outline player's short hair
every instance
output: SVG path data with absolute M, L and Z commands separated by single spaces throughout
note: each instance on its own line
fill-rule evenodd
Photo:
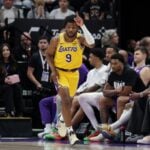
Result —
M 63 26 L 64 27 L 65 27 L 67 23 L 75 23 L 74 18 L 77 16 L 75 15 L 69 15 L 71 16 L 67 16 L 64 21 Z
M 113 55 L 112 54 L 111 61 L 113 59 L 117 59 L 118 60 L 123 64 L 125 64 L 125 62 L 124 58 L 121 54 L 117 53 Z

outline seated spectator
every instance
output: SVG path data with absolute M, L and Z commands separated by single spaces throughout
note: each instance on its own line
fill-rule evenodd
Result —
M 45 127 L 43 132 L 38 133 L 38 137 L 41 138 L 42 138 L 47 134 L 52 134 L 54 132 L 53 129 L 55 127 L 54 122 L 55 122 L 54 118 L 55 120 L 56 110 L 56 100 L 59 100 L 55 98 L 57 97 L 48 97 L 43 99 L 39 102 L 39 105 L 41 116 L 42 123 Z
M 137 48 L 134 53 L 134 61 L 135 65 L 136 65 L 134 69 L 136 72 L 138 76 L 138 77 L 134 86 L 133 89 L 134 92 L 130 93 L 130 94 L 127 100 L 120 99 L 120 101 L 118 101 L 118 106 L 116 106 L 121 108 L 121 107 L 125 108 L 123 111 L 123 112 L 118 120 L 110 125 L 105 124 L 100 127 L 103 131 L 102 134 L 104 131 L 104 137 L 108 138 L 108 137 L 112 139 L 120 130 L 119 131 L 120 126 L 125 124 L 130 119 L 132 111 L 132 108 L 135 100 L 136 103 L 136 99 L 141 98 L 139 97 L 140 93 L 140 92 L 144 91 L 147 87 L 147 85 L 149 81 L 147 74 L 149 74 L 148 71 L 149 70 L 147 66 L 145 65 L 146 63 L 147 50 L 145 48 L 141 47 L 139 48 Z M 97 140 L 95 141 L 102 139 L 102 135 L 100 135 L 91 139 L 92 141 Z M 126 105 L 126 101 L 129 101 L 130 98 L 130 102 Z
M 117 52 L 122 55 L 124 58 L 126 65 L 128 65 L 128 66 L 132 66 L 133 63 L 133 56 L 130 55 L 129 57 L 129 55 L 128 52 L 126 50 L 121 49 Z M 130 57 L 130 58 L 129 58 Z
M 95 136 L 100 132 L 97 130 L 98 122 L 97 117 L 96 117 L 94 112 L 93 107 L 97 108 L 99 111 L 99 105 L 97 105 L 99 101 L 99 97 L 103 94 L 102 93 L 101 91 L 97 91 L 89 93 L 81 94 L 81 98 L 79 100 L 80 107 L 81 107 L 85 114 L 88 118 L 91 123 L 92 126 L 94 130 L 90 135 L 84 138 L 84 140 L 89 140 L 94 136 Z M 113 47 L 108 47 L 106 48 L 105 61 L 106 61 L 108 65 L 107 66 L 106 72 L 108 75 L 111 71 L 111 68 L 110 63 L 111 57 L 112 55 L 117 53 L 117 50 Z M 87 108 L 89 109 L 86 109 Z
M 32 39 L 29 33 L 27 32 L 23 32 L 21 35 L 19 42 L 13 50 L 13 53 L 16 60 L 17 61 L 20 72 L 21 83 L 23 90 L 24 93 L 24 90 L 29 90 L 33 89 L 31 88 L 32 86 L 30 85 L 32 85 L 30 81 L 27 77 L 27 73 L 25 72 L 27 72 L 28 62 L 35 51 L 37 50 L 35 46 L 33 46 L 32 41 Z
M 143 139 L 141 139 L 137 140 L 137 143 L 146 144 L 150 144 L 150 117 L 149 119 L 150 113 L 150 95 L 149 97 L 150 93 L 150 88 L 148 89 L 146 90 L 148 91 L 144 91 L 147 92 L 148 96 L 148 100 L 147 101 L 145 113 L 142 127 L 142 131 L 147 134 L 145 135 L 147 136 L 143 137 Z M 142 93 L 145 94 L 144 92 Z
M 45 9 L 49 12 L 51 12 L 58 4 L 57 5 L 58 1 L 59 0 L 44 0 L 45 2 Z
M 102 47 L 113 46 L 119 49 L 118 47 L 119 41 L 119 37 L 117 31 L 114 29 L 109 29 L 105 31 L 102 37 L 101 42 Z
M 33 0 L 23 0 L 22 2 L 22 6 L 25 8 L 31 9 L 32 8 L 34 4 L 33 5 Z
M 23 8 L 28 8 L 29 9 L 30 7 L 30 10 L 33 6 L 33 0 L 14 0 L 14 6 L 16 6 L 18 8 L 25 9 Z
M 27 18 L 30 19 L 49 19 L 50 18 L 49 13 L 49 12 L 44 9 L 45 5 L 45 4 L 44 0 L 35 0 L 35 8 L 30 10 L 27 15 Z
M 127 42 L 127 50 L 128 52 L 133 54 L 134 52 L 135 47 L 136 49 L 136 40 L 134 39 L 129 39 Z
M 3 44 L 0 50 L 0 85 L 1 89 L 0 93 L 2 93 L 3 100 L 4 100 L 6 114 L 7 118 L 9 116 L 22 116 L 23 114 L 23 107 L 22 94 L 21 85 L 18 83 L 20 82 L 18 68 L 17 69 L 17 64 L 12 55 L 11 52 L 10 48 L 8 44 Z
M 23 18 L 23 14 L 22 11 L 17 8 L 13 6 L 13 2 L 15 1 L 11 0 L 3 0 L 3 5 L 0 10 L 0 26 L 5 26 L 5 19 L 8 19 L 8 24 L 12 23 L 13 21 L 14 23 L 15 18 Z
M 146 64 L 150 64 L 150 37 L 148 35 L 147 37 L 143 37 L 139 42 L 139 46 L 143 46 L 143 47 L 147 48 L 148 52 L 148 56 Z
M 126 66 L 124 60 L 123 56 L 119 54 L 116 54 L 111 57 L 111 66 L 113 71 L 111 72 L 109 76 L 108 81 L 105 86 L 103 92 L 103 96 L 100 96 L 100 114 L 102 123 L 108 123 L 109 114 L 108 113 L 108 109 L 115 105 L 115 103 L 119 101 L 120 99 L 124 98 L 124 99 L 128 98 L 129 95 L 132 90 L 132 89 L 135 84 L 137 77 L 136 73 L 131 69 Z M 117 118 L 119 119 L 122 112 L 124 108 L 120 107 L 117 107 Z
M 85 3 L 86 2 L 88 1 L 86 0 L 75 0 L 77 1 L 73 0 L 69 0 L 71 7 L 72 5 L 74 9 L 79 12 L 81 8 Z
M 92 94 L 96 92 L 101 91 L 107 79 L 108 72 L 107 71 L 107 66 L 103 64 L 102 59 L 103 61 L 103 54 L 100 49 L 92 49 L 90 55 L 89 60 L 90 64 L 94 67 L 93 69 L 89 71 L 87 78 L 87 80 L 82 84 L 81 84 L 77 90 L 76 95 L 73 100 L 72 105 L 72 106 L 71 110 L 73 119 L 72 120 L 72 124 L 75 126 L 79 124 L 83 118 L 84 116 L 84 111 L 88 118 L 89 117 L 84 110 L 84 108 L 80 105 L 79 106 L 80 101 L 86 101 L 88 96 L 91 97 L 92 101 L 93 99 Z M 87 109 L 87 107 L 90 108 L 86 105 L 85 105 Z M 92 122 L 92 126 L 94 121 Z M 89 100 L 88 103 L 90 103 Z M 81 108 L 79 107 L 81 106 Z
M 105 11 L 104 3 L 100 0 L 88 0 L 81 9 L 81 14 L 82 12 L 85 20 L 100 20 L 104 19 Z
M 15 59 L 18 61 L 20 61 L 29 62 L 27 61 L 31 58 L 32 54 L 37 50 L 35 50 L 35 46 L 33 46 L 32 41 L 31 35 L 27 32 L 23 32 L 21 35 L 20 39 L 20 43 L 18 43 L 17 47 L 15 47 L 13 51 Z
M 138 139 L 142 139 L 142 138 L 144 134 L 149 132 L 150 131 L 146 131 L 147 127 L 144 127 L 145 123 L 144 118 L 146 106 L 147 101 L 148 97 L 148 95 L 143 94 L 143 92 L 144 90 L 141 91 L 137 93 L 132 93 L 137 97 L 133 97 L 135 100 L 132 112 L 131 117 L 129 121 L 127 130 L 132 133 L 132 136 L 128 138 L 127 139 L 128 142 L 137 142 Z M 144 83 L 145 84 L 144 89 L 147 89 L 145 88 L 149 87 L 150 79 L 150 75 L 149 77 L 150 71 L 149 67 L 144 67 L 144 69 L 142 69 L 143 73 L 143 78 L 145 78 L 146 79 Z M 138 85 L 137 87 L 141 89 Z M 138 55 L 137 57 L 139 57 Z M 142 58 L 141 59 L 142 61 Z
M 58 1 L 59 5 L 59 8 L 55 9 L 50 12 L 50 19 L 59 19 L 63 20 L 64 19 L 68 16 L 76 14 L 75 13 L 75 12 L 69 9 L 69 1 L 67 0 L 60 0 Z
M 20 7 L 21 9 L 22 5 L 22 0 L 14 0 L 14 6 L 18 7 L 19 8 Z

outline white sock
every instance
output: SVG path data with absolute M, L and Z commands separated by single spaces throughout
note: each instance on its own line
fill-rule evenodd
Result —
M 62 114 L 60 116 L 60 120 L 63 121 L 64 121 Z
M 51 130 L 52 125 L 49 123 L 45 124 L 44 132 L 45 131 L 46 132 L 50 132 Z
M 127 110 L 125 109 L 122 114 L 120 118 L 119 117 L 119 121 L 118 119 L 117 121 L 110 125 L 113 130 L 118 128 L 129 120 L 130 117 L 132 112 L 132 109 L 131 108 Z
M 57 110 L 57 114 L 60 114 L 61 112 L 61 98 L 58 94 L 56 97 L 56 102 Z

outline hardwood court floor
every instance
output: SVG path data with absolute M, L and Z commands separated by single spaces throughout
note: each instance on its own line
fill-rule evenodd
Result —
M 83 144 L 77 145 L 73 147 L 70 146 L 67 141 L 63 142 L 48 142 L 37 140 L 17 140 L 12 139 L 8 140 L 0 140 L 0 150 L 150 150 L 150 145 L 130 145 L 124 144 L 126 145 L 116 144 L 103 144 L 97 143 Z

